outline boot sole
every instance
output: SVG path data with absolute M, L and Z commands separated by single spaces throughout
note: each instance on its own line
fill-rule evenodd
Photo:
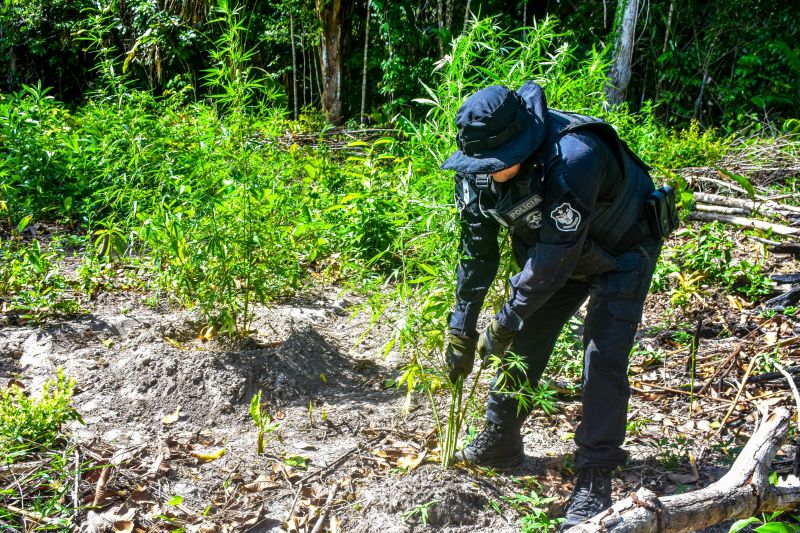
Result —
M 479 461 L 472 461 L 460 453 L 458 459 L 466 463 L 481 467 L 493 468 L 507 470 L 521 467 L 524 463 L 525 456 L 522 454 L 516 456 L 505 458 L 490 459 Z

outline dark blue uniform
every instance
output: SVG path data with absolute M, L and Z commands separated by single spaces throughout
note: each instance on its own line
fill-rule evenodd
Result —
M 495 317 L 500 324 L 516 332 L 510 350 L 525 359 L 529 383 L 536 385 L 545 368 L 562 327 L 589 297 L 584 333 L 583 417 L 576 434 L 578 468 L 617 466 L 625 462 L 626 454 L 622 449 L 630 391 L 627 378 L 628 359 L 662 242 L 648 233 L 644 219 L 644 199 L 654 188 L 646 171 L 629 173 L 627 179 L 638 180 L 638 192 L 628 208 L 638 212 L 627 218 L 637 221 L 611 249 L 601 244 L 603 228 L 598 227 L 600 215 L 613 202 L 623 185 L 622 165 L 633 164 L 605 138 L 591 131 L 577 130 L 560 136 L 550 133 L 542 146 L 523 163 L 520 173 L 508 182 L 498 183 L 479 175 L 463 174 L 456 175 L 456 202 L 460 213 L 462 258 L 457 271 L 456 305 L 448 320 L 451 334 L 477 336 L 476 324 L 484 299 L 499 267 L 498 233 L 505 230 L 493 210 L 507 212 L 530 198 L 537 207 L 524 206 L 525 213 L 509 226 L 514 256 L 521 271 L 510 279 L 511 296 Z M 516 399 L 493 390 L 490 394 L 487 419 L 497 424 L 520 424 L 527 413 L 519 413 Z M 554 128 L 553 112 L 548 112 L 550 130 Z

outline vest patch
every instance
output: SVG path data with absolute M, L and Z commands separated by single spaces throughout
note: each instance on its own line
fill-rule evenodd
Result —
M 523 218 L 528 226 L 534 229 L 540 229 L 542 222 L 542 211 L 539 209 L 535 209 L 528 214 Z
M 551 211 L 551 216 L 555 223 L 557 229 L 564 232 L 572 232 L 576 231 L 581 221 L 581 216 L 580 212 L 571 206 L 569 202 L 565 202 L 560 205 Z

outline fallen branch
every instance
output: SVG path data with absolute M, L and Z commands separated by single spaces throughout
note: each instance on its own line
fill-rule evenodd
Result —
M 751 377 L 749 380 L 749 384 L 767 381 L 770 381 L 781 378 L 784 374 L 780 372 L 769 372 L 767 373 L 759 374 Z M 796 374 L 800 373 L 800 366 L 793 366 L 795 367 L 790 367 L 785 371 L 789 374 Z
M 734 198 L 721 195 L 700 192 L 696 192 L 693 197 L 696 202 L 741 209 L 753 213 L 753 212 L 768 215 L 782 215 L 795 212 L 781 204 L 768 200 L 754 200 Z
M 320 512 L 320 515 L 316 523 L 311 532 L 312 533 L 318 533 L 322 530 L 322 526 L 326 519 L 331 505 L 334 500 L 338 490 L 338 483 L 334 483 L 332 487 L 329 489 L 329 493 L 326 501 Z
M 729 472 L 723 478 L 709 486 L 696 491 L 660 498 L 644 487 L 596 516 L 568 530 L 572 533 L 603 531 L 617 533 L 680 533 L 698 530 L 728 520 L 750 517 L 759 513 L 790 509 L 800 503 L 800 479 L 792 475 L 775 486 L 769 483 L 769 468 L 778 450 L 788 435 L 791 412 L 783 407 L 779 407 L 770 416 L 765 416 L 759 427 L 747 443 Z
M 787 284 L 793 284 L 800 283 L 800 273 L 793 273 L 791 274 L 781 274 L 770 276 L 770 279 L 778 283 Z
M 794 288 L 792 289 L 764 302 L 765 307 L 766 309 L 781 310 L 796 304 L 800 301 L 800 288 Z
M 759 220 L 735 216 L 728 215 L 697 212 L 691 212 L 687 218 L 694 221 L 712 222 L 717 221 L 727 223 L 752 229 L 758 229 L 764 231 L 770 231 L 775 234 L 782 235 L 800 235 L 800 228 L 793 227 L 779 224 L 774 224 Z
M 750 235 L 746 236 L 752 240 L 753 240 L 769 246 L 770 251 L 777 254 L 800 254 L 800 242 L 787 242 L 783 243 Z
M 699 212 L 704 212 L 738 216 L 738 215 L 745 216 L 749 215 L 753 212 L 744 208 L 720 206 L 711 204 L 695 204 L 693 209 Z

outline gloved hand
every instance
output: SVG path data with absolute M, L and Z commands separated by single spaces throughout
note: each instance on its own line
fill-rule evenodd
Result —
M 494 319 L 483 333 L 479 337 L 477 345 L 477 352 L 485 363 L 491 355 L 502 357 L 511 345 L 515 332 L 501 325 Z
M 467 336 L 455 335 L 451 335 L 445 354 L 446 361 L 449 372 L 448 376 L 451 382 L 455 383 L 458 377 L 466 377 L 472 370 L 474 362 L 476 347 L 476 339 Z

